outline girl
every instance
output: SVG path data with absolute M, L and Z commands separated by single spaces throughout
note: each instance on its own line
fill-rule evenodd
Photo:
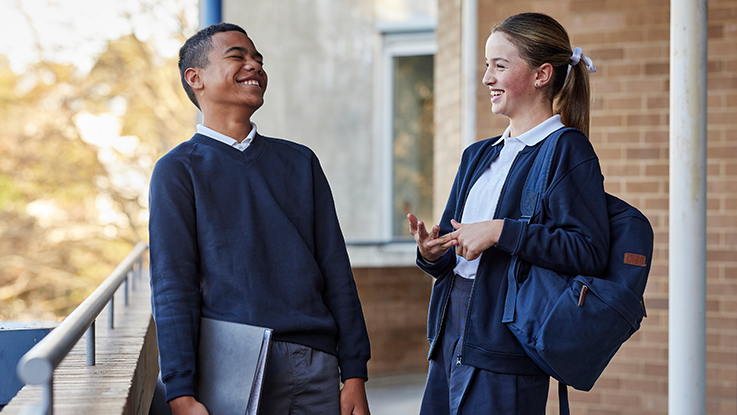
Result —
M 572 49 L 565 29 L 549 15 L 526 13 L 510 17 L 494 28 L 485 45 L 486 71 L 482 81 L 490 90 L 492 112 L 509 118 L 509 126 L 502 136 L 475 143 L 465 150 L 441 222 L 429 231 L 413 214 L 408 215 L 410 230 L 418 245 L 418 266 L 436 279 L 429 308 L 428 328 L 430 366 L 421 411 L 425 415 L 456 414 L 543 415 L 545 411 L 550 378 L 528 358 L 502 319 L 507 282 L 507 268 L 513 254 L 524 261 L 517 281 L 524 279 L 531 264 L 568 274 L 598 275 L 605 269 L 609 247 L 609 229 L 603 181 L 598 159 L 587 137 L 590 107 L 588 73 L 595 71 L 592 61 L 581 54 L 581 48 Z M 520 202 L 523 186 L 541 143 L 548 135 L 565 126 L 579 129 L 564 133 L 558 144 L 551 168 L 550 183 L 542 198 L 542 211 L 527 224 L 521 221 Z

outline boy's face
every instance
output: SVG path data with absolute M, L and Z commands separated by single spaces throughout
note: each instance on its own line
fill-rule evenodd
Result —
M 264 93 L 267 85 L 267 75 L 262 66 L 263 62 L 263 57 L 256 49 L 252 41 L 243 33 L 234 31 L 216 33 L 212 37 L 212 49 L 208 55 L 209 65 L 205 68 L 197 68 L 204 86 L 200 101 L 206 100 L 215 103 L 219 106 L 246 106 L 256 110 L 262 106 Z

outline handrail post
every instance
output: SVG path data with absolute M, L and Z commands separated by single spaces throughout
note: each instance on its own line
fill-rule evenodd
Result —
M 86 333 L 86 362 L 87 366 L 94 366 L 96 357 L 95 328 L 95 321 L 93 321 Z
M 127 306 L 129 305 L 129 292 L 128 288 L 129 282 L 132 278 L 132 270 L 129 270 L 126 275 L 126 277 L 123 284 L 124 286 L 124 305 Z
M 46 415 L 53 415 L 53 377 L 42 386 L 43 392 L 43 398 L 42 402 L 43 408 L 42 413 Z
M 135 292 L 136 286 L 136 281 L 139 272 L 135 269 L 135 263 L 131 268 L 130 272 L 131 279 L 130 277 L 131 283 L 131 290 Z M 140 261 L 136 263 L 140 264 Z
M 114 296 L 113 294 L 108 302 L 108 328 L 113 330 L 114 326 Z

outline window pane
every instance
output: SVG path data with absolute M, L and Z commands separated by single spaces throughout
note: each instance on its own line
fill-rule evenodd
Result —
M 433 223 L 432 211 L 433 163 L 433 55 L 394 57 L 393 137 L 393 196 L 392 231 L 394 237 L 409 237 L 406 215 L 411 212 L 426 223 Z

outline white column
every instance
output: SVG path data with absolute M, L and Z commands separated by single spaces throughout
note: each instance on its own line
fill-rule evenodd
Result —
M 478 48 L 478 5 L 477 0 L 462 0 L 462 47 L 461 51 L 462 61 L 462 65 L 461 128 L 461 141 L 462 149 L 473 143 L 476 139 L 476 92 L 481 80 L 477 73 L 477 69 L 479 64 L 477 48 Z
M 670 75 L 670 156 L 669 291 L 669 415 L 697 415 L 706 413 L 706 181 L 707 105 L 707 0 L 671 0 Z

